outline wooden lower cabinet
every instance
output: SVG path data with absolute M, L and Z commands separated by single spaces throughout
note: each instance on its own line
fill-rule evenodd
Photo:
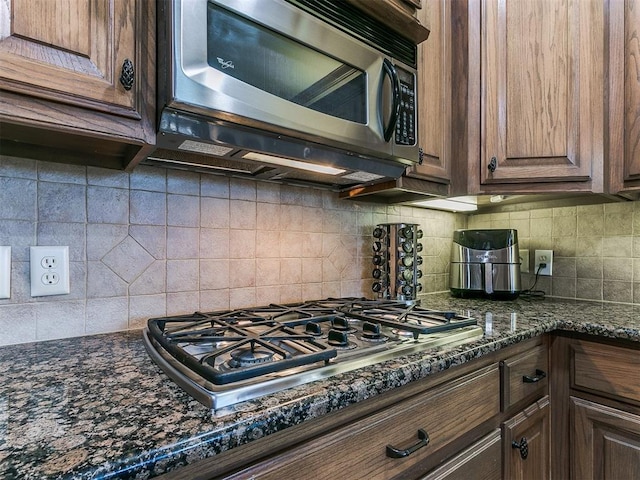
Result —
M 524 480 L 544 480 L 550 478 L 550 418 L 549 397 L 545 396 L 544 398 L 534 403 L 530 407 L 519 413 L 503 424 L 503 470 L 505 479 Z
M 241 471 L 227 478 L 240 479 L 252 478 L 280 480 L 284 478 L 310 479 L 363 478 L 371 479 L 386 478 L 417 478 L 429 469 L 432 454 L 499 413 L 499 371 L 496 363 L 433 390 L 406 400 L 392 407 L 333 432 Z
M 571 456 L 572 478 L 582 480 L 640 480 L 640 416 L 617 409 L 579 398 L 571 397 L 571 418 L 573 438 L 571 444 Z
M 500 480 L 502 477 L 502 464 L 501 460 L 502 440 L 500 429 L 497 429 L 466 449 L 444 464 L 425 476 L 420 480 Z

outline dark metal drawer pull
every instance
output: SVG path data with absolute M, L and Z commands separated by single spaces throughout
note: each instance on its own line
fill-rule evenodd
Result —
M 526 383 L 534 383 L 538 382 L 546 377 L 546 373 L 540 369 L 536 369 L 535 374 L 535 376 L 531 376 L 525 375 L 523 377 L 523 382 Z
M 528 443 L 526 437 L 522 437 L 519 443 L 515 441 L 512 442 L 512 448 L 520 450 L 519 451 L 522 459 L 526 459 L 528 455 Z
M 386 455 L 391 458 L 401 458 L 406 457 L 428 444 L 430 440 L 428 435 L 426 431 L 422 429 L 418 429 L 418 434 L 419 442 L 409 448 L 405 450 L 401 450 L 389 445 L 386 446 Z

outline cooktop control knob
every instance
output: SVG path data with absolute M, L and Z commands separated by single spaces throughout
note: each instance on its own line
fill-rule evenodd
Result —
M 368 339 L 379 339 L 382 337 L 380 324 L 371 322 L 365 321 L 362 326 L 362 337 Z
M 305 325 L 305 332 L 308 334 L 315 336 L 319 336 L 322 334 L 322 330 L 321 325 L 315 322 L 310 322 Z
M 348 333 L 345 331 L 340 331 L 332 329 L 328 333 L 328 338 L 327 340 L 329 345 L 337 347 L 349 347 Z

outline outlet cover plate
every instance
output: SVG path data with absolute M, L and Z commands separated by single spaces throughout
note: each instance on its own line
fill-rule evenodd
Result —
M 535 250 L 534 265 L 534 273 L 543 276 L 552 276 L 553 254 L 553 250 Z M 547 265 L 543 268 L 539 269 L 539 265 L 543 263 Z
M 10 286 L 11 272 L 11 246 L 0 246 L 0 299 L 6 299 L 10 298 L 10 294 L 11 290 Z
M 69 267 L 69 246 L 32 246 L 30 249 L 30 261 L 31 293 L 31 297 L 70 294 Z

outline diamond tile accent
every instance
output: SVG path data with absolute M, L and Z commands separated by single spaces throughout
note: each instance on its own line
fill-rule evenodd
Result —
M 127 282 L 130 283 L 145 271 L 154 260 L 154 259 L 143 247 L 130 236 L 128 236 L 101 260 L 101 261 L 115 273 Z

